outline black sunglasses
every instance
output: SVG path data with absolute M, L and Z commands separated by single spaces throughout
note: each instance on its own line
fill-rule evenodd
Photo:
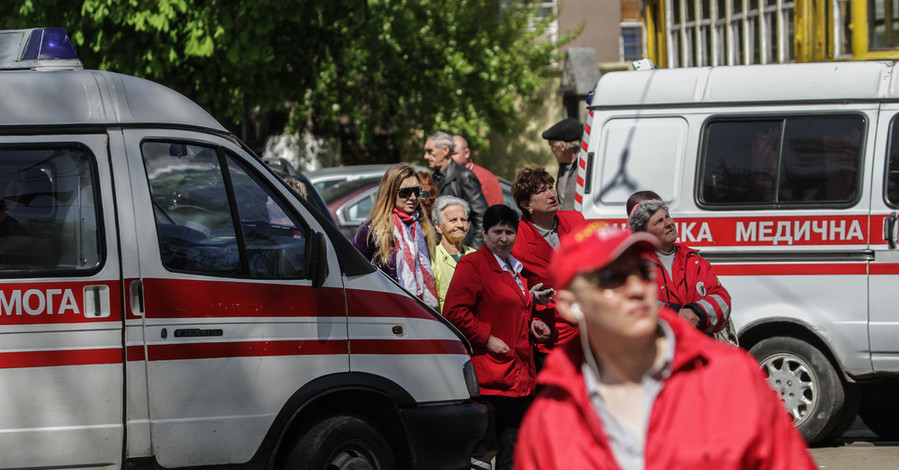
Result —
M 601 269 L 584 275 L 587 280 L 599 288 L 604 289 L 617 289 L 625 285 L 631 275 L 636 275 L 643 281 L 651 281 L 655 279 L 656 275 L 656 264 L 649 260 L 640 258 L 636 264 L 620 266 L 613 266 Z
M 421 186 L 413 186 L 411 187 L 405 187 L 399 189 L 398 194 L 400 198 L 408 199 L 413 193 L 417 197 L 421 196 L 422 189 Z

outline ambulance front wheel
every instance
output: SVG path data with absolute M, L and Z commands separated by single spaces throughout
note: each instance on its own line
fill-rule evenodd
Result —
M 319 470 L 323 469 L 344 470 L 356 469 L 363 470 L 396 470 L 395 460 L 389 444 L 372 425 L 363 419 L 355 416 L 338 415 L 325 418 L 307 430 L 303 436 L 298 440 L 287 461 L 284 470 Z
M 794 424 L 810 446 L 828 439 L 837 426 L 841 425 L 844 407 L 851 405 L 847 400 L 846 391 L 840 378 L 832 365 L 823 353 L 809 343 L 795 338 L 785 337 L 772 337 L 764 340 L 751 347 L 750 353 L 755 356 L 766 375 L 769 383 L 780 396 L 794 420 Z

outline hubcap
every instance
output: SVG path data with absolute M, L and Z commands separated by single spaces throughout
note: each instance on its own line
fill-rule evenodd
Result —
M 815 376 L 808 364 L 794 355 L 784 354 L 778 354 L 767 357 L 761 364 L 768 377 L 768 382 L 780 396 L 786 407 L 794 419 L 794 424 L 798 426 L 807 419 L 817 397 Z

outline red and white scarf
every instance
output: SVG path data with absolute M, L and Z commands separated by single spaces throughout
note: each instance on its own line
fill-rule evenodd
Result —
M 396 258 L 396 267 L 398 283 L 418 297 L 426 304 L 434 308 L 438 307 L 437 290 L 431 266 L 426 240 L 419 223 L 414 216 L 395 210 L 393 211 Z M 403 221 L 412 223 L 408 225 Z

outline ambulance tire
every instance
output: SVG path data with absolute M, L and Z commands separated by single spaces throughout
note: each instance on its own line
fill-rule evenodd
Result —
M 805 341 L 788 337 L 772 337 L 764 340 L 751 347 L 750 352 L 758 361 L 770 384 L 781 397 L 789 413 L 793 416 L 795 425 L 810 446 L 823 442 L 832 437 L 832 431 L 844 421 L 843 411 L 845 405 L 852 405 L 846 401 L 847 397 L 841 378 L 823 353 Z
M 396 470 L 395 460 L 389 444 L 372 425 L 359 417 L 339 415 L 325 418 L 307 430 L 297 442 L 286 462 L 284 470 L 358 469 L 375 470 Z
M 899 381 L 893 380 L 888 380 L 867 386 L 863 395 L 862 405 L 859 414 L 864 423 L 883 440 L 895 441 L 899 439 L 899 402 L 895 398 L 896 387 L 899 386 Z

